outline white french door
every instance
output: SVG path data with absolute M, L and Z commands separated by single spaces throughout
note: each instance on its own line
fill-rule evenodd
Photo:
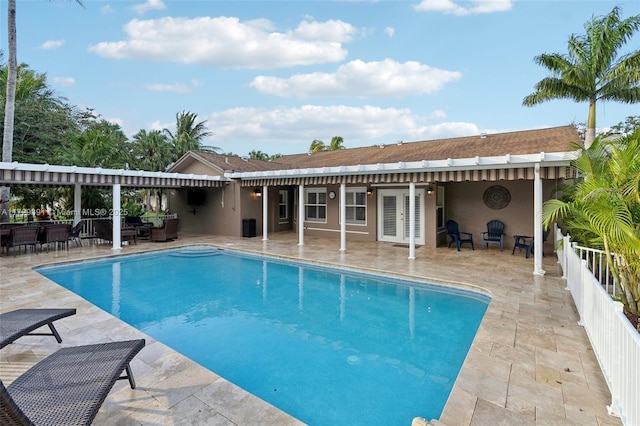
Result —
M 378 189 L 378 240 L 383 241 L 402 243 L 408 243 L 410 232 L 410 219 L 409 215 L 410 207 L 409 189 Z M 415 244 L 424 244 L 424 219 L 423 215 L 424 207 L 424 189 L 416 189 L 415 202 Z

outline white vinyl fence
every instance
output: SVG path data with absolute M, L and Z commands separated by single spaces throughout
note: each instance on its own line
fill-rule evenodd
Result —
M 612 404 L 607 407 L 610 414 L 620 417 L 624 425 L 633 426 L 640 426 L 640 334 L 634 328 L 623 313 L 623 304 L 614 300 L 616 292 L 614 278 L 609 269 L 604 252 L 579 246 L 571 241 L 569 235 L 563 236 L 559 229 L 556 229 L 555 240 L 559 262 L 580 317 L 579 325 L 584 326 L 612 395 Z

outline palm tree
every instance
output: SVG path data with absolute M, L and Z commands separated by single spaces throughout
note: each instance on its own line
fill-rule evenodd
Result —
M 8 0 L 8 57 L 8 72 L 5 105 L 2 158 L 3 162 L 12 162 L 14 118 L 15 112 L 15 104 L 17 73 L 17 51 L 16 8 L 16 0 Z M 8 220 L 9 203 L 10 199 L 10 188 L 5 186 L 0 186 L 0 222 Z M 83 5 L 80 0 L 76 0 L 78 4 Z
M 133 162 L 132 167 L 136 169 L 151 171 L 164 171 L 171 161 L 171 154 L 172 146 L 166 134 L 158 130 L 153 130 L 147 133 L 147 130 L 142 129 L 133 136 L 133 147 L 132 152 Z
M 609 138 L 597 137 L 589 149 L 583 149 L 575 164 L 581 177 L 568 190 L 568 201 L 552 200 L 545 202 L 543 209 L 543 221 L 546 226 L 555 221 L 562 220 L 573 238 L 586 245 L 604 250 L 606 254 L 608 265 L 617 278 L 617 293 L 627 309 L 636 314 L 640 312 L 640 128 L 633 133 L 620 138 Z
M 219 147 L 209 147 L 202 144 L 203 139 L 214 134 L 207 129 L 206 120 L 196 123 L 197 114 L 189 112 L 183 111 L 176 114 L 176 129 L 174 133 L 165 128 L 164 131 L 169 137 L 173 146 L 173 160 L 176 160 L 190 150 L 219 151 Z
M 309 152 L 321 152 L 326 150 L 326 147 L 323 141 L 315 139 L 310 144 Z
M 259 160 L 265 161 L 269 161 L 269 155 L 259 150 L 251 150 L 249 153 L 249 158 Z
M 8 68 L 7 87 L 6 92 L 3 139 L 2 162 L 12 162 L 13 136 L 13 129 L 15 106 L 15 97 L 17 74 L 16 11 L 16 0 L 8 0 L 8 41 L 9 49 Z M 10 188 L 4 185 L 0 187 L 0 222 L 9 221 Z
M 344 144 L 344 139 L 340 136 L 334 136 L 331 141 L 330 145 L 326 145 L 323 141 L 319 140 L 313 140 L 309 148 L 309 152 L 316 152 L 333 151 L 343 149 L 345 149 Z
M 143 129 L 133 136 L 133 142 L 134 146 L 132 152 L 134 167 L 141 170 L 156 171 L 164 171 L 172 160 L 172 146 L 166 134 L 158 130 L 153 130 L 148 133 Z M 155 191 L 156 197 L 156 205 L 160 207 L 160 199 L 162 196 L 162 190 L 160 189 Z M 150 197 L 144 204 L 150 205 Z M 151 196 L 148 190 L 146 193 L 147 198 Z
M 584 24 L 586 35 L 571 35 L 568 42 L 568 54 L 543 54 L 535 57 L 533 61 L 549 70 L 553 76 L 545 78 L 536 84 L 534 93 L 524 98 L 523 106 L 533 106 L 546 101 L 556 99 L 572 99 L 577 102 L 589 102 L 589 108 L 585 141 L 585 148 L 591 146 L 595 137 L 596 117 L 596 101 L 616 101 L 630 104 L 640 102 L 640 49 L 617 58 L 617 52 L 632 36 L 640 27 L 640 14 L 621 21 L 619 17 L 620 9 L 616 6 L 607 16 L 594 18 Z
M 340 136 L 334 136 L 332 139 L 330 144 L 328 148 L 329 151 L 333 151 L 338 150 L 345 149 L 344 145 L 344 141 L 342 137 Z

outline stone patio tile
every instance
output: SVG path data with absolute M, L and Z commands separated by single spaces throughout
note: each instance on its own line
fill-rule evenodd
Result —
M 240 388 L 221 378 L 200 390 L 196 395 L 198 399 L 236 424 L 241 425 L 259 424 L 282 425 L 301 425 L 302 423 L 285 413 L 278 410 L 274 407 L 262 400 L 244 391 Z
M 533 371 L 535 367 L 535 349 L 527 346 L 515 347 L 496 343 L 492 345 L 491 353 L 491 357 L 503 360 L 511 363 L 514 365 L 520 366 Z
M 446 425 L 469 425 L 471 421 L 476 405 L 478 397 L 471 392 L 468 392 L 456 384 L 453 389 L 446 404 L 442 414 L 439 420 Z
M 485 426 L 489 425 L 496 426 L 511 426 L 515 425 L 522 426 L 535 426 L 535 420 L 508 410 L 503 407 L 496 405 L 482 399 L 479 399 L 476 406 L 470 426 Z
M 518 323 L 516 335 L 516 347 L 525 346 L 547 349 L 551 351 L 556 351 L 556 340 L 550 327 L 534 324 Z

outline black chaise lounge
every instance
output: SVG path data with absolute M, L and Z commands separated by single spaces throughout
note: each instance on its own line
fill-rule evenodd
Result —
M 57 426 L 90 425 L 117 379 L 128 379 L 132 390 L 136 387 L 129 364 L 134 357 L 146 345 L 143 339 L 82 346 L 63 348 L 44 359 L 16 379 L 6 387 L 0 380 L 0 424 L 8 426 L 19 425 Z M 125 369 L 126 375 L 120 376 Z
M 21 309 L 0 314 L 0 349 L 13 342 L 20 337 L 27 335 L 54 336 L 60 344 L 62 340 L 53 324 L 54 321 L 76 314 L 76 309 Z M 33 331 L 48 324 L 51 333 L 33 333 Z

